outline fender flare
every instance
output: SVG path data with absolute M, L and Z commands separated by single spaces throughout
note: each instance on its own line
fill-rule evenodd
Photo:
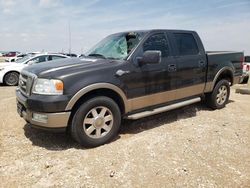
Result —
M 228 67 L 224 67 L 217 72 L 213 80 L 211 88 L 212 87 L 213 89 L 220 75 L 225 71 L 229 71 L 232 77 L 232 81 L 233 79 L 233 74 L 234 76 L 233 71 L 233 69 L 232 68 L 227 66 Z
M 97 89 L 109 89 L 113 91 L 119 95 L 123 101 L 125 109 L 125 112 L 129 111 L 128 110 L 128 101 L 126 96 L 122 90 L 118 87 L 112 84 L 108 83 L 96 83 L 87 86 L 78 91 L 70 100 L 67 105 L 65 109 L 66 111 L 70 111 L 79 99 L 86 94 Z

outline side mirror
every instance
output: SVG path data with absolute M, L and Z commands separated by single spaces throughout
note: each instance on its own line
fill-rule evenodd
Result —
M 161 62 L 161 51 L 145 51 L 142 57 L 142 58 L 139 59 L 139 65 L 141 66 L 147 64 L 157 64 Z

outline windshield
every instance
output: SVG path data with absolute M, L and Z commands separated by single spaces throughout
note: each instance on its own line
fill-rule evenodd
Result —
M 102 58 L 113 59 L 126 59 L 127 57 L 134 48 L 138 45 L 144 34 L 143 32 L 138 33 L 134 32 L 129 32 L 131 33 L 123 33 L 111 35 L 105 38 L 96 45 L 86 53 L 86 56 L 93 56 Z
M 34 57 L 32 55 L 28 55 L 22 58 L 17 60 L 16 63 L 24 63 L 32 57 Z

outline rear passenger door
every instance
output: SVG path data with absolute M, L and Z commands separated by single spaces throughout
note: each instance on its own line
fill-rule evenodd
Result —
M 204 91 L 206 78 L 206 72 L 207 62 L 205 53 L 201 42 L 198 36 L 191 32 L 184 33 L 182 32 L 172 32 L 171 35 L 171 41 L 175 49 L 175 57 L 177 65 L 176 70 L 176 96 L 178 100 L 183 98 L 201 94 Z

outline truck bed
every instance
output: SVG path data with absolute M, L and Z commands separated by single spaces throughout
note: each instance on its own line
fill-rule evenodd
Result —
M 207 56 L 208 65 L 207 74 L 207 82 L 213 81 L 211 80 L 214 79 L 219 70 L 220 70 L 224 67 L 227 67 L 231 69 L 234 75 L 233 76 L 237 79 L 230 84 L 236 84 L 237 80 L 242 76 L 242 65 L 244 58 L 244 54 L 243 52 L 225 51 L 208 51 L 206 52 Z

